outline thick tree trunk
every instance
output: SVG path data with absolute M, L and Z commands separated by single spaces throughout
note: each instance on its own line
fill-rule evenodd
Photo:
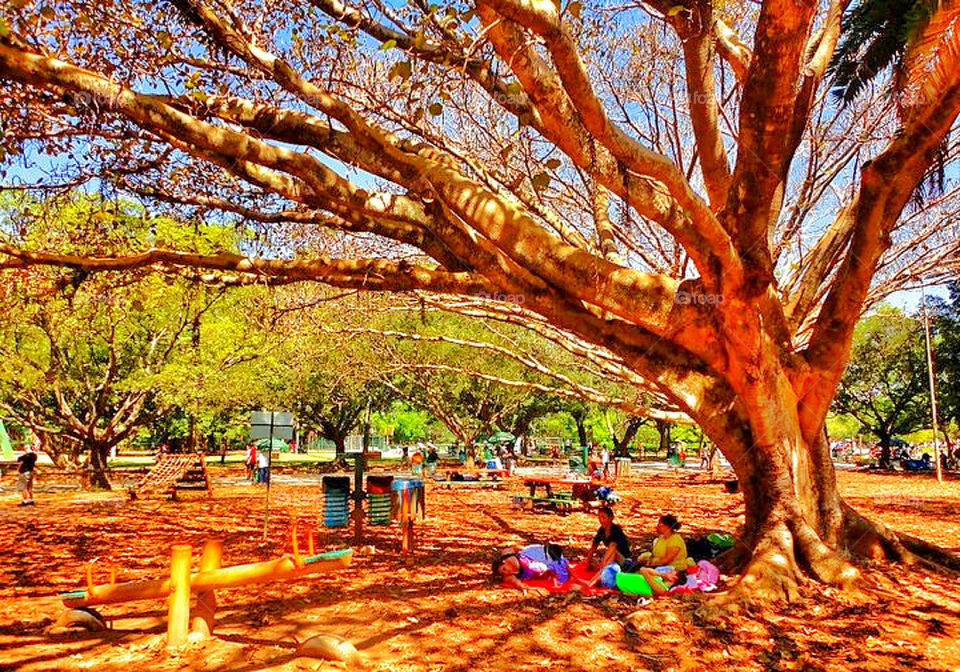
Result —
M 846 542 L 844 505 L 837 492 L 834 471 L 826 438 L 822 437 L 811 446 L 797 439 L 777 445 L 753 445 L 732 459 L 745 500 L 746 520 L 742 540 L 750 558 L 739 587 L 749 591 L 749 598 L 796 599 L 802 574 L 807 572 L 822 581 L 833 584 L 846 584 L 858 575 L 844 556 Z
M 573 415 L 574 420 L 576 424 L 579 442 L 579 446 L 584 446 L 588 445 L 587 434 L 585 424 L 585 416 Z
M 742 578 L 730 595 L 748 599 L 796 599 L 803 574 L 829 584 L 846 585 L 856 579 L 860 572 L 849 561 L 850 556 L 903 560 L 912 557 L 896 533 L 867 521 L 842 501 L 837 490 L 836 476 L 825 431 L 821 431 L 813 442 L 805 441 L 800 430 L 794 395 L 787 382 L 782 380 L 779 387 L 770 385 L 755 398 L 764 400 L 752 407 L 745 405 L 748 416 L 741 430 L 712 437 L 731 463 L 738 477 L 745 502 L 746 517 L 741 546 L 731 559 L 748 558 Z
M 346 435 L 342 434 L 333 434 L 330 438 L 335 444 L 335 454 L 337 459 L 344 458 L 346 451 L 345 447 Z
M 671 432 L 671 424 L 665 421 L 657 420 L 656 422 L 656 426 L 659 436 L 658 456 L 660 451 L 663 451 L 667 458 L 672 457 Z
M 107 465 L 107 459 L 109 454 L 110 446 L 105 444 L 89 444 L 90 459 L 89 464 L 89 482 L 90 486 L 96 489 L 111 490 L 111 485 L 106 475 Z
M 879 465 L 881 468 L 888 469 L 892 468 L 893 463 L 891 446 L 892 440 L 892 436 L 889 434 L 880 434 L 879 438 L 880 452 Z
M 642 424 L 641 420 L 633 420 L 627 424 L 624 434 L 619 440 L 613 436 L 614 444 L 614 455 L 617 457 L 629 457 L 629 444 L 633 439 Z

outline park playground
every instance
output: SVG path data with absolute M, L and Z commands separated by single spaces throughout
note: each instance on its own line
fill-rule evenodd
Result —
M 918 567 L 881 563 L 869 569 L 868 587 L 855 594 L 811 583 L 804 586 L 802 599 L 786 611 L 746 608 L 737 613 L 710 614 L 710 596 L 699 594 L 662 597 L 642 607 L 629 596 L 534 595 L 499 587 L 488 580 L 490 550 L 499 545 L 551 538 L 575 553 L 585 550 L 596 527 L 596 515 L 575 510 L 567 515 L 515 510 L 510 496 L 524 491 L 520 478 L 507 479 L 505 490 L 440 488 L 427 482 L 427 517 L 416 521 L 414 550 L 403 555 L 398 526 L 368 527 L 349 567 L 293 581 L 258 583 L 219 591 L 214 637 L 189 637 L 185 646 L 167 649 L 167 604 L 163 599 L 99 606 L 111 629 L 93 632 L 55 627 L 64 608 L 59 594 L 85 587 L 87 566 L 96 582 L 107 580 L 112 565 L 118 582 L 154 579 L 168 574 L 173 544 L 192 544 L 196 561 L 207 538 L 222 541 L 224 565 L 263 562 L 290 552 L 290 521 L 316 524 L 316 551 L 335 549 L 352 544 L 352 530 L 322 527 L 319 476 L 305 472 L 280 473 L 275 478 L 268 542 L 262 543 L 263 492 L 242 481 L 240 466 L 211 467 L 213 491 L 182 494 L 177 502 L 161 496 L 131 500 L 121 488 L 111 492 L 80 492 L 69 479 L 48 471 L 38 486 L 43 503 L 29 508 L 6 507 L 0 525 L 5 557 L 0 595 L 0 669 L 148 670 L 339 670 L 347 664 L 298 655 L 299 644 L 322 632 L 346 639 L 358 649 L 361 669 L 391 671 L 463 670 L 948 670 L 960 668 L 960 599 L 954 578 Z M 691 471 L 635 471 L 617 481 L 617 518 L 636 545 L 648 546 L 657 514 L 672 510 L 684 523 L 685 538 L 711 531 L 735 532 L 743 519 L 743 498 Z M 842 492 L 858 510 L 901 531 L 918 535 L 955 552 L 960 546 L 960 482 L 950 479 L 940 488 L 932 475 L 881 474 L 845 470 L 837 474 Z M 12 498 L 9 476 L 4 481 L 4 499 Z

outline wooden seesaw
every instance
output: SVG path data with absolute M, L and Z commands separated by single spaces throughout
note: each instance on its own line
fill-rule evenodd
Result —
M 197 593 L 197 614 L 193 621 L 193 630 L 206 636 L 212 633 L 217 602 L 215 590 L 265 582 L 295 579 L 304 576 L 343 569 L 350 565 L 353 552 L 350 548 L 330 552 L 315 554 L 312 528 L 307 531 L 308 553 L 300 555 L 296 525 L 292 527 L 293 553 L 268 561 L 225 567 L 221 567 L 222 543 L 218 540 L 207 540 L 203 546 L 199 572 L 191 572 L 192 545 L 186 544 L 172 545 L 170 577 L 162 579 L 115 583 L 115 567 L 110 566 L 110 584 L 92 584 L 92 567 L 87 570 L 87 589 L 60 593 L 61 601 L 79 617 L 65 621 L 81 621 L 83 613 L 90 614 L 89 607 L 100 605 L 168 597 L 168 617 L 167 646 L 180 646 L 186 642 L 190 626 L 190 593 Z

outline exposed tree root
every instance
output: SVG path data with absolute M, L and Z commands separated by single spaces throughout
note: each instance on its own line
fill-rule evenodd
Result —
M 898 538 L 904 547 L 922 561 L 938 571 L 943 571 L 955 576 L 960 575 L 960 556 L 917 538 L 903 533 L 897 533 Z
M 936 546 L 907 534 L 896 532 L 881 523 L 874 522 L 865 518 L 849 506 L 844 503 L 844 544 L 850 553 L 871 560 L 892 560 L 909 565 L 920 564 L 930 569 L 953 576 L 960 574 L 960 557 Z
M 722 561 L 726 569 L 742 567 L 742 576 L 731 589 L 707 598 L 699 611 L 701 616 L 709 619 L 724 613 L 757 607 L 763 604 L 793 602 L 799 598 L 801 588 L 810 578 L 828 585 L 840 586 L 846 591 L 856 590 L 861 571 L 855 564 L 856 560 L 901 562 L 908 565 L 919 565 L 953 576 L 960 576 L 960 557 L 914 537 L 895 532 L 882 524 L 868 520 L 844 503 L 840 533 L 841 550 L 833 549 L 798 515 L 780 517 L 778 522 L 772 522 L 755 537 L 752 554 L 743 546 L 732 549 Z
M 793 536 L 785 522 L 780 521 L 760 535 L 754 544 L 753 553 L 738 582 L 729 590 L 707 599 L 708 608 L 700 614 L 709 618 L 713 609 L 721 609 L 725 611 L 738 611 L 742 608 L 749 609 L 759 603 L 791 602 L 799 598 L 799 589 L 803 576 L 795 557 Z
M 859 575 L 859 571 L 835 549 L 829 547 L 813 529 L 800 517 L 788 519 L 788 526 L 793 536 L 797 553 L 797 557 L 801 564 L 813 577 L 826 584 L 841 586 L 847 588 Z

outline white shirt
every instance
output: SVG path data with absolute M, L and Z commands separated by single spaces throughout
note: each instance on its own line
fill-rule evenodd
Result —
M 265 468 L 269 466 L 270 459 L 268 451 L 258 451 L 257 456 L 257 464 L 259 468 Z

